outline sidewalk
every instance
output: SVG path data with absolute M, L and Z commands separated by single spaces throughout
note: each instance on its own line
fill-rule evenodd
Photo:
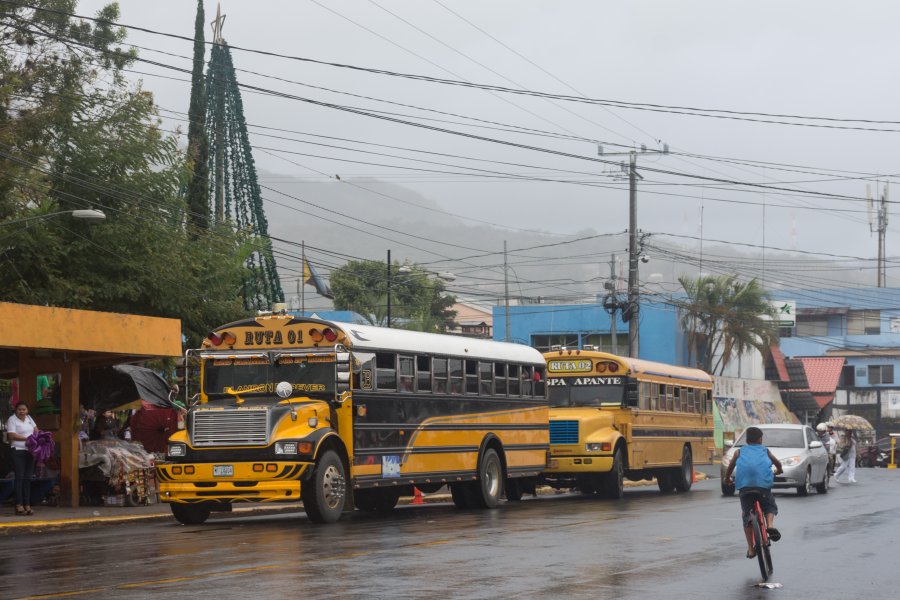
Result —
M 154 520 L 170 520 L 175 522 L 167 503 L 158 503 L 153 505 L 134 507 L 110 506 L 84 506 L 73 508 L 41 505 L 34 507 L 34 516 L 16 516 L 12 505 L 0 506 L 0 536 L 26 531 L 41 531 L 53 529 L 88 527 L 101 525 Z M 247 504 L 235 504 L 231 512 L 212 512 L 211 520 L 303 511 L 302 503 Z M 423 495 L 423 503 L 452 502 L 451 495 L 442 491 L 437 493 Z M 625 481 L 626 487 L 656 486 L 655 481 L 643 481 L 635 482 Z M 697 466 L 697 481 L 707 479 L 708 475 L 700 470 L 713 471 L 709 466 Z M 538 495 L 548 495 L 567 492 L 558 492 L 550 488 L 539 488 Z M 399 500 L 401 505 L 413 503 L 413 497 L 404 497 Z

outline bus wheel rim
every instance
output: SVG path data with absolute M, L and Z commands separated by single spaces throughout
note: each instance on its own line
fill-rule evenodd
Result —
M 338 469 L 333 465 L 330 464 L 323 475 L 323 494 L 325 502 L 332 509 L 336 508 L 340 503 L 344 495 L 343 477 Z
M 485 489 L 489 496 L 493 497 L 499 493 L 499 483 L 500 479 L 499 472 L 499 466 L 494 462 L 493 462 L 486 466 L 484 477 L 485 483 Z

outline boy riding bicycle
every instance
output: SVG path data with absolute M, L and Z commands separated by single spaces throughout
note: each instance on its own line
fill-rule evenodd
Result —
M 726 480 L 730 481 L 733 472 L 737 469 L 734 485 L 740 493 L 743 526 L 748 545 L 747 558 L 754 558 L 756 554 L 753 544 L 753 537 L 750 516 L 750 512 L 757 497 L 765 515 L 768 538 L 775 542 L 781 538 L 781 534 L 774 526 L 774 518 L 778 511 L 776 503 L 771 491 L 774 480 L 772 465 L 776 467 L 775 474 L 782 473 L 782 464 L 762 443 L 763 431 L 756 427 L 749 427 L 746 431 L 746 445 L 737 450 L 725 473 Z

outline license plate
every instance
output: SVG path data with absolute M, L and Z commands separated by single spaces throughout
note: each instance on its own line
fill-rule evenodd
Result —
M 213 470 L 213 475 L 216 477 L 233 477 L 234 473 L 233 465 L 214 465 Z

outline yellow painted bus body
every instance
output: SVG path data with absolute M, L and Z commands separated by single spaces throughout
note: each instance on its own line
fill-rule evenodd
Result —
M 226 510 L 235 502 L 311 501 L 305 493 L 326 450 L 339 456 L 341 464 L 335 471 L 345 478 L 347 499 L 368 494 L 359 490 L 396 489 L 411 493 L 413 486 L 430 491 L 446 484 L 478 482 L 480 463 L 489 447 L 499 455 L 506 481 L 535 477 L 546 467 L 549 444 L 547 404 L 543 386 L 543 360 L 533 349 L 498 343 L 400 331 L 280 315 L 269 315 L 217 328 L 199 351 L 201 391 L 187 418 L 188 428 L 170 437 L 168 460 L 157 467 L 161 499 L 174 505 L 195 505 Z M 276 369 L 286 362 L 285 368 L 325 369 L 332 364 L 337 372 L 334 386 L 290 381 L 290 398 L 275 398 L 279 380 L 249 380 L 223 388 L 214 369 Z M 474 386 L 468 371 L 456 378 L 449 368 L 444 378 L 438 377 L 439 361 L 469 369 L 466 359 L 442 358 L 439 347 L 446 342 L 447 355 L 476 355 Z M 409 347 L 438 348 L 438 354 L 414 353 Z M 394 370 L 381 368 L 385 356 L 394 356 Z M 416 365 L 405 380 L 409 357 Z M 520 373 L 533 380 L 520 384 Z M 381 343 L 384 351 L 366 347 Z M 501 369 L 504 394 L 499 394 Z M 421 369 L 427 363 L 436 373 Z
M 614 496 L 621 493 L 614 471 L 616 453 L 620 456 L 622 476 L 634 480 L 657 478 L 663 490 L 689 488 L 692 465 L 712 463 L 714 449 L 713 436 L 714 425 L 711 407 L 712 378 L 702 371 L 623 357 L 590 350 L 561 350 L 544 354 L 548 367 L 548 384 L 550 400 L 551 460 L 544 476 L 548 484 L 561 488 L 579 488 L 583 491 L 605 491 Z

